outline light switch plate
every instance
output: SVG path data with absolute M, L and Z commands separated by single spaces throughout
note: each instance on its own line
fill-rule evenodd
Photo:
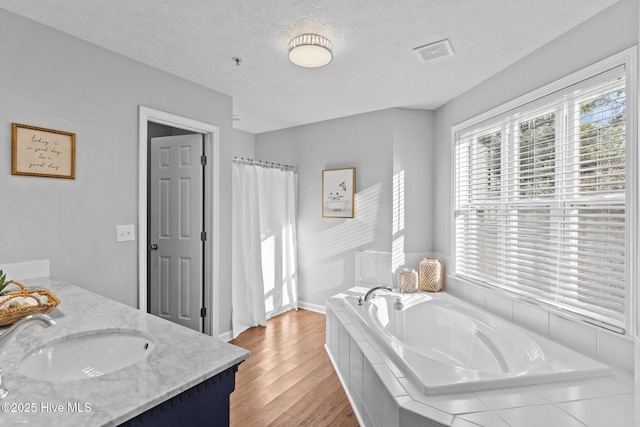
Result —
M 134 241 L 135 239 L 135 230 L 134 225 L 116 225 L 116 238 L 117 242 Z

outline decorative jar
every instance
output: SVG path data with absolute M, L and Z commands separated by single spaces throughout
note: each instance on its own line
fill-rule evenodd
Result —
M 408 268 L 404 268 L 399 272 L 398 277 L 398 285 L 400 292 L 416 292 L 418 289 L 418 273 L 414 269 Z
M 420 262 L 419 271 L 419 278 L 420 290 L 425 291 L 436 292 L 442 290 L 443 286 L 443 271 L 442 264 L 438 259 L 426 258 Z

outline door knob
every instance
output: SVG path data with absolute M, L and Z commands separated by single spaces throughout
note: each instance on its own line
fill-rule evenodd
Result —
M 150 250 L 156 250 L 158 249 L 158 245 L 157 244 L 153 244 L 150 246 Z

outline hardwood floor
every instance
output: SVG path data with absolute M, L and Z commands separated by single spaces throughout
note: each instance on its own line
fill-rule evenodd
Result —
M 247 330 L 230 343 L 250 350 L 251 356 L 240 365 L 236 378 L 236 388 L 230 397 L 231 425 L 239 427 L 270 426 L 359 426 L 356 418 L 325 350 L 325 315 L 305 310 L 290 311 L 269 320 L 266 328 L 259 327 Z

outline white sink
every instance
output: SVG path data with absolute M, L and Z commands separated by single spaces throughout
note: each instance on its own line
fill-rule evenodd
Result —
M 107 374 L 129 366 L 148 356 L 154 348 L 154 343 L 150 337 L 138 331 L 98 331 L 93 333 L 68 337 L 46 344 L 27 355 L 22 361 L 18 369 L 20 373 L 31 378 L 52 381 L 65 381 L 92 378 Z

